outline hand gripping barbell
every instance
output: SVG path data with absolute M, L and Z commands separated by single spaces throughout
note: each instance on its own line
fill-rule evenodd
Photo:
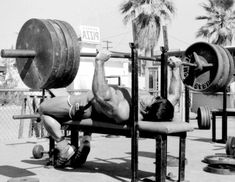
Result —
M 35 89 L 45 89 L 65 87 L 69 85 L 74 79 L 77 73 L 80 61 L 80 56 L 89 57 L 94 57 L 96 54 L 85 54 L 80 53 L 79 42 L 76 33 L 71 25 L 65 21 L 44 19 L 29 19 L 22 27 L 18 36 L 15 50 L 1 50 L 1 57 L 9 57 L 16 58 L 16 65 L 21 78 L 28 87 Z M 181 68 L 181 76 L 183 83 L 191 89 L 204 92 L 215 92 L 227 86 L 231 81 L 234 71 L 234 66 L 233 59 L 228 50 L 223 48 L 223 47 L 203 42 L 192 44 L 185 52 L 184 61 Z M 122 58 L 129 58 L 132 56 L 128 53 L 124 53 L 112 52 L 111 57 Z M 153 57 L 138 56 L 138 58 L 152 61 L 156 61 L 157 59 Z

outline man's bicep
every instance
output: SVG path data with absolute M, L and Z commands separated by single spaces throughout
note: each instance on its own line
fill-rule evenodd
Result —
M 130 107 L 128 102 L 124 99 L 119 103 L 118 110 L 118 114 L 117 112 L 118 116 L 119 122 L 125 121 L 129 119 L 130 113 Z

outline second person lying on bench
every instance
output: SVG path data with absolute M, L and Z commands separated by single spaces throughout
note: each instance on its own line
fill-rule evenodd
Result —
M 44 122 L 44 125 L 49 134 L 56 142 L 56 147 L 59 151 L 59 155 L 55 162 L 55 167 L 64 167 L 68 165 L 74 167 L 78 167 L 85 163 L 90 150 L 90 134 L 85 132 L 79 148 L 77 149 L 69 144 L 67 140 L 63 136 L 61 130 L 61 123 L 65 122 L 72 119 L 73 121 L 89 118 L 97 120 L 122 124 L 128 124 L 129 120 L 131 103 L 131 91 L 129 88 L 119 87 L 112 87 L 108 85 L 105 79 L 105 71 L 104 66 L 105 62 L 109 60 L 111 53 L 106 50 L 101 50 L 97 55 L 95 59 L 95 66 L 92 85 L 92 90 L 80 95 L 60 96 L 45 100 L 40 106 L 39 111 Z M 169 80 L 168 99 L 158 97 L 151 95 L 146 91 L 139 91 L 139 120 L 154 121 L 160 121 L 158 120 L 168 121 L 172 120 L 174 113 L 174 107 L 180 99 L 181 91 L 181 82 L 179 68 L 181 60 L 175 57 L 170 57 L 168 60 L 168 76 Z M 83 111 L 83 107 L 87 105 L 89 103 L 90 107 Z

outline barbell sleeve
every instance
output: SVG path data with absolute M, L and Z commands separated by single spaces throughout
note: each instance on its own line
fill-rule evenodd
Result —
M 35 50 L 31 50 L 17 49 L 2 49 L 1 52 L 1 57 L 6 58 L 34 58 L 36 56 L 36 52 Z
M 182 65 L 186 66 L 190 66 L 195 67 L 198 65 L 194 63 L 184 62 L 182 62 Z
M 199 66 L 195 63 L 183 62 L 182 61 L 182 65 L 196 67 L 197 67 Z M 210 63 L 205 63 L 201 65 L 203 66 L 201 67 L 211 67 L 214 65 Z
M 30 114 L 26 115 L 13 115 L 13 119 L 36 119 L 40 118 L 40 114 Z

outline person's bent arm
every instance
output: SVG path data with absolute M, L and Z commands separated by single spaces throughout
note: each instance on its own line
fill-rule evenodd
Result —
M 182 82 L 180 76 L 180 68 L 182 61 L 178 58 L 174 57 L 170 57 L 168 60 L 169 70 L 168 70 L 170 74 L 170 79 L 168 95 L 168 99 L 172 104 L 174 106 L 178 103 L 181 95 L 182 89 Z
M 100 51 L 96 57 L 95 62 L 95 67 L 92 86 L 92 90 L 97 104 L 100 106 L 99 108 L 101 112 L 102 112 L 111 118 L 115 119 L 115 121 L 120 122 L 127 120 L 129 117 L 129 106 L 127 102 L 124 98 L 122 94 L 119 90 L 116 90 L 108 85 L 106 82 L 105 77 L 104 64 L 110 57 L 110 53 L 107 51 Z

